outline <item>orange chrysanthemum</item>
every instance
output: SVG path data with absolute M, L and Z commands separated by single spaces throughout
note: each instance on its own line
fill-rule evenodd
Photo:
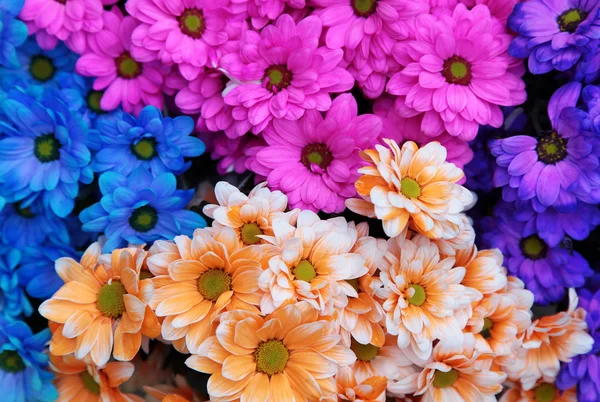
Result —
M 223 228 L 215 233 L 204 229 L 196 229 L 192 239 L 186 236 L 177 236 L 174 241 L 177 248 L 177 253 L 172 249 L 163 253 L 159 252 L 149 257 L 149 267 L 154 272 L 168 272 L 168 276 L 154 276 L 153 281 L 158 284 L 151 305 L 159 317 L 165 317 L 162 326 L 162 336 L 165 340 L 174 341 L 174 347 L 183 352 L 188 350 L 194 352 L 205 339 L 214 333 L 215 325 L 214 320 L 222 310 L 245 310 L 257 313 L 261 295 L 258 288 L 258 278 L 262 270 L 262 251 L 259 245 L 241 247 L 233 228 Z
M 54 383 L 57 388 L 59 396 L 56 402 L 143 402 L 143 398 L 130 394 L 125 394 L 120 391 L 119 386 L 128 380 L 134 372 L 134 366 L 127 362 L 110 362 L 102 368 L 87 364 L 71 355 L 62 356 L 50 355 L 50 366 L 55 375 Z
M 446 149 L 438 142 L 431 142 L 419 149 L 415 142 L 408 141 L 400 148 L 395 141 L 385 139 L 388 148 L 376 144 L 376 150 L 367 150 L 361 153 L 361 157 L 371 165 L 358 169 L 363 175 L 356 182 L 356 190 L 363 199 L 350 199 L 345 202 L 349 209 L 357 213 L 382 220 L 385 233 L 390 237 L 398 236 L 407 226 L 428 237 L 449 239 L 457 237 L 461 231 L 463 221 L 460 212 L 474 200 L 469 190 L 456 183 L 464 176 L 463 171 L 451 163 L 445 162 L 447 154 Z
M 466 271 L 465 276 L 462 282 L 463 285 L 474 289 L 483 295 L 487 295 L 495 293 L 506 287 L 507 281 L 506 270 L 502 267 L 503 259 L 502 253 L 497 249 L 478 250 L 473 244 L 470 248 L 456 251 L 455 260 L 455 265 L 465 267 Z
M 317 401 L 335 395 L 337 389 L 334 377 L 340 368 L 354 363 L 354 356 L 350 350 L 340 345 L 341 336 L 334 334 L 333 322 L 319 320 L 315 310 L 309 309 L 301 309 L 294 305 L 288 305 L 265 317 L 247 311 L 235 311 L 223 313 L 215 336 L 209 337 L 185 363 L 190 367 L 198 371 L 211 374 L 208 384 L 208 392 L 215 401 L 236 401 L 239 397 L 243 401 Z
M 471 334 L 464 334 L 464 342 L 458 342 L 454 339 L 448 338 L 439 342 L 433 350 L 432 359 L 426 363 L 421 373 L 411 375 L 388 386 L 389 391 L 398 395 L 422 395 L 421 402 L 465 402 L 469 401 L 486 402 L 496 402 L 495 395 L 502 391 L 502 383 L 507 376 L 503 373 L 490 370 L 493 354 L 482 354 L 477 351 L 475 337 Z
M 125 361 L 133 359 L 140 347 L 143 335 L 153 338 L 160 334 L 160 325 L 154 313 L 148 305 L 154 291 L 151 279 L 140 280 L 141 268 L 146 257 L 146 251 L 138 248 L 120 249 L 113 251 L 110 257 L 103 257 L 100 263 L 100 246 L 95 243 L 87 249 L 80 263 L 68 258 L 61 258 L 56 261 L 56 271 L 65 283 L 52 297 L 40 306 L 39 311 L 44 317 L 61 325 L 54 331 L 50 346 L 50 353 L 57 355 L 66 355 L 72 353 L 80 360 L 89 355 L 96 365 L 101 366 L 107 363 L 112 353 L 115 359 Z
M 538 382 L 534 388 L 527 391 L 521 388 L 520 384 L 517 382 L 508 382 L 508 388 L 498 402 L 577 402 L 577 393 L 576 386 L 570 389 L 562 392 L 557 389 L 554 384 L 550 383 Z
M 355 377 L 352 369 L 348 367 L 343 367 L 338 373 L 336 377 L 337 389 L 337 397 L 324 401 L 336 402 L 340 401 L 359 402 L 384 402 L 386 398 L 386 394 L 387 378 L 383 376 L 373 376 L 364 380 L 359 383 Z

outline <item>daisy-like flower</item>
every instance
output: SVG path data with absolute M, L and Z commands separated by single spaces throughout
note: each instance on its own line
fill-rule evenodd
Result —
M 344 401 L 369 402 L 385 402 L 387 382 L 387 378 L 383 376 L 372 376 L 359 383 L 355 377 L 353 370 L 349 367 L 343 367 L 338 372 L 336 376 L 337 393 L 337 397 L 330 400 L 336 402 L 340 400 Z
M 132 402 L 143 402 L 144 398 L 131 394 L 125 394 L 120 391 L 119 386 L 126 382 L 134 373 L 134 365 L 128 362 L 111 362 L 100 368 L 93 365 L 89 365 L 71 355 L 62 356 L 50 355 L 50 364 L 55 376 L 54 382 L 59 393 L 58 402 L 64 402 L 78 400 L 89 402 L 115 401 Z
M 245 245 L 251 245 L 264 242 L 259 236 L 264 235 L 273 236 L 273 230 L 272 226 L 275 218 L 282 217 L 287 206 L 287 197 L 279 191 L 271 192 L 264 182 L 258 185 L 247 196 L 227 182 L 222 181 L 215 184 L 215 195 L 219 204 L 209 204 L 203 207 L 203 213 L 214 220 L 213 227 L 219 228 L 226 227 L 232 227 L 240 242 Z
M 181 351 L 188 350 L 195 353 L 203 341 L 213 334 L 215 318 L 224 310 L 245 310 L 257 313 L 261 295 L 258 286 L 258 278 L 262 271 L 263 252 L 259 246 L 243 246 L 232 228 L 226 227 L 212 233 L 205 229 L 195 230 L 193 238 L 178 235 L 174 240 L 178 252 L 164 242 L 162 247 L 167 251 L 154 253 L 149 259 L 148 264 L 152 273 L 160 275 L 152 280 L 160 284 L 151 303 L 157 315 L 164 318 L 162 325 L 162 337 L 166 340 L 173 341 L 176 348 Z M 169 276 L 164 275 L 165 270 Z
M 479 353 L 475 347 L 476 343 L 474 335 L 466 333 L 462 342 L 458 342 L 454 339 L 445 339 L 439 342 L 434 349 L 431 361 L 427 362 L 422 371 L 395 382 L 388 386 L 388 391 L 397 394 L 409 394 L 422 395 L 421 402 L 444 402 L 448 401 L 459 402 L 473 401 L 490 402 L 496 401 L 495 395 L 502 390 L 502 383 L 507 375 L 491 369 L 493 354 Z
M 251 312 L 237 311 L 222 313 L 216 334 L 203 342 L 197 352 L 186 361 L 187 365 L 195 370 L 211 374 L 207 385 L 210 396 L 225 401 L 266 401 L 270 399 L 278 401 L 311 401 L 334 396 L 337 390 L 334 377 L 340 368 L 353 363 L 355 358 L 348 349 L 340 345 L 340 336 L 336 334 L 331 322 L 319 320 L 312 310 L 302 310 L 293 304 L 279 309 L 266 317 Z
M 238 36 L 243 24 L 243 18 L 236 18 L 234 14 L 229 12 L 229 1 L 225 0 L 214 1 L 206 0 L 195 0 L 191 1 L 177 0 L 166 1 L 162 0 L 138 0 L 126 2 L 126 8 L 130 15 L 141 22 L 131 34 L 131 53 L 134 58 L 142 62 L 148 62 L 157 60 L 165 64 L 176 64 L 184 78 L 191 80 L 195 79 L 203 70 L 204 66 L 217 66 L 219 55 L 219 48 L 227 45 Z
M 154 287 L 150 279 L 140 280 L 140 272 L 147 253 L 140 248 L 121 249 L 113 251 L 108 264 L 98 264 L 100 253 L 100 244 L 94 243 L 87 249 L 79 263 L 70 258 L 62 258 L 56 261 L 56 271 L 65 283 L 50 299 L 45 301 L 39 308 L 40 314 L 46 318 L 61 325 L 54 331 L 50 346 L 51 353 L 58 356 L 74 353 L 77 359 L 90 358 L 99 367 L 107 363 L 111 355 L 117 360 L 126 361 L 132 360 L 141 346 L 142 335 L 154 338 L 160 334 L 160 325 L 154 313 L 148 305 L 154 291 Z
M 381 219 L 385 233 L 390 237 L 396 237 L 407 227 L 431 238 L 441 238 L 448 239 L 456 237 L 461 231 L 463 223 L 460 213 L 464 207 L 472 202 L 473 196 L 467 189 L 456 183 L 463 177 L 463 172 L 454 165 L 446 162 L 446 150 L 437 142 L 432 142 L 420 148 L 412 141 L 405 142 L 401 150 L 394 140 L 384 140 L 389 148 L 377 144 L 374 150 L 365 150 L 360 156 L 367 161 L 369 165 L 358 170 L 363 175 L 355 182 L 356 190 L 363 199 L 351 199 L 346 201 L 346 206 L 351 210 L 362 215 Z
M 464 140 L 472 140 L 476 135 L 480 124 L 501 127 L 503 121 L 500 106 L 511 106 L 523 103 L 526 99 L 525 84 L 520 78 L 524 72 L 521 61 L 508 55 L 507 51 L 511 36 L 500 21 L 490 16 L 490 10 L 484 5 L 477 5 L 470 10 L 462 3 L 456 6 L 452 15 L 420 15 L 416 21 L 415 39 L 396 43 L 392 53 L 395 58 L 404 68 L 393 76 L 387 84 L 387 92 L 398 96 L 396 107 L 403 118 L 425 113 L 420 128 L 425 135 L 434 136 L 447 132 Z
M 106 111 L 115 110 L 120 104 L 127 113 L 138 114 L 145 105 L 152 105 L 162 110 L 163 105 L 162 86 L 164 77 L 169 70 L 157 62 L 142 62 L 132 57 L 131 52 L 131 34 L 138 24 L 134 18 L 129 16 L 124 17 L 117 7 L 113 7 L 112 11 L 104 13 L 104 27 L 101 32 L 88 38 L 89 47 L 78 60 L 76 64 L 76 71 L 80 74 L 87 77 L 96 77 L 92 88 L 97 91 L 104 91 L 100 104 L 101 108 Z
M 0 44 L 2 50 L 0 56 L 0 67 L 15 68 L 19 67 L 16 48 L 22 45 L 27 40 L 28 30 L 25 24 L 15 17 L 19 14 L 25 0 L 5 1 L 0 7 Z
M 476 246 L 472 245 L 471 247 L 462 250 L 458 250 L 455 255 L 455 266 L 465 267 L 466 272 L 462 282 L 463 285 L 476 290 L 483 295 L 488 295 L 493 294 L 505 288 L 507 284 L 506 270 L 502 267 L 503 260 L 503 256 L 499 249 L 483 250 L 478 250 Z
M 64 41 L 69 48 L 80 54 L 86 50 L 87 46 L 86 39 L 91 34 L 97 33 L 104 27 L 103 14 L 103 5 L 101 0 L 71 0 L 67 1 L 45 0 L 25 0 L 24 6 L 19 15 L 20 19 L 26 23 L 30 35 L 36 35 L 37 42 L 45 50 L 53 49 L 59 41 Z
M 351 94 L 342 94 L 332 101 L 331 108 L 323 118 L 319 112 L 312 110 L 307 111 L 302 118 L 296 121 L 283 119 L 277 119 L 262 133 L 267 146 L 257 149 L 255 162 L 249 167 L 258 174 L 266 177 L 270 187 L 284 192 L 288 197 L 291 207 L 331 213 L 344 211 L 345 207 L 345 200 L 356 195 L 354 184 L 359 175 L 357 170 L 361 164 L 358 155 L 359 151 L 373 146 L 381 128 L 381 121 L 378 117 L 368 114 L 357 116 L 358 110 L 356 101 Z
M 339 66 L 343 56 L 343 50 L 318 46 L 322 27 L 320 20 L 314 16 L 306 17 L 296 24 L 290 15 L 284 14 L 278 18 L 275 24 L 268 26 L 259 33 L 249 30 L 243 33 L 240 42 L 240 51 L 227 54 L 221 58 L 221 65 L 236 82 L 226 90 L 224 99 L 226 104 L 233 106 L 234 130 L 239 137 L 251 130 L 255 134 L 260 133 L 274 119 L 298 120 L 307 110 L 327 111 L 331 106 L 331 93 L 348 91 L 353 85 L 354 81 L 350 73 Z
M 462 335 L 461 312 L 464 305 L 469 303 L 467 288 L 460 284 L 465 274 L 465 267 L 453 268 L 454 258 L 440 259 L 439 251 L 436 245 L 424 238 L 417 244 L 410 240 L 391 239 L 387 252 L 380 265 L 380 277 L 384 287 L 378 291 L 377 295 L 384 300 L 383 307 L 386 312 L 386 329 L 389 334 L 398 335 L 397 343 L 400 348 L 410 347 L 417 357 L 423 360 L 428 359 L 431 354 L 434 340 L 452 337 L 460 340 Z
M 517 4 L 508 20 L 508 26 L 519 35 L 512 41 L 510 48 L 511 55 L 522 58 L 528 58 L 529 70 L 535 74 L 543 74 L 555 69 L 561 71 L 566 71 L 576 64 L 580 59 L 586 46 L 591 40 L 600 39 L 600 6 L 596 1 L 582 0 L 535 0 Z
M 508 388 L 499 400 L 499 402 L 573 402 L 578 402 L 576 387 L 574 387 L 565 391 L 561 391 L 552 383 L 548 383 L 541 381 L 531 390 L 524 390 L 518 382 L 508 382 Z
M 297 10 L 303 10 L 306 6 L 306 0 L 253 0 L 247 2 L 247 9 L 248 13 L 251 18 L 251 22 L 253 27 L 258 30 L 261 29 L 271 21 L 276 20 L 287 8 L 288 11 Z
M 469 9 L 479 4 L 486 5 L 489 9 L 492 16 L 500 20 L 504 24 L 505 24 L 514 7 L 518 2 L 518 0 L 430 0 L 431 5 L 434 13 L 441 12 L 442 8 L 450 15 L 458 3 L 464 3 Z

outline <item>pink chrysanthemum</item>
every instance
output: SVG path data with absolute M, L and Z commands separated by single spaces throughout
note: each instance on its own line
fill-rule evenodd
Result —
M 232 172 L 240 174 L 247 170 L 246 163 L 248 156 L 248 150 L 256 146 L 264 146 L 264 141 L 260 138 L 250 134 L 233 139 L 229 138 L 222 132 L 209 133 L 201 133 L 199 136 L 206 145 L 213 160 L 219 160 L 217 167 L 217 172 L 221 175 Z
M 509 56 L 507 50 L 512 38 L 500 21 L 490 16 L 489 8 L 479 4 L 469 11 L 464 4 L 458 4 L 451 15 L 442 15 L 437 18 L 431 15 L 420 15 L 416 21 L 416 40 L 396 43 L 392 53 L 404 69 L 392 77 L 387 86 L 387 91 L 398 96 L 396 107 L 402 117 L 411 117 L 424 113 L 420 129 L 428 136 L 437 136 L 445 131 L 464 140 L 472 140 L 476 135 L 480 124 L 501 127 L 503 116 L 499 106 L 520 105 L 526 98 L 525 85 L 520 77 L 525 73 L 521 61 Z
M 162 109 L 163 101 L 161 89 L 164 77 L 169 70 L 157 62 L 143 63 L 133 58 L 130 53 L 130 43 L 131 34 L 137 25 L 136 20 L 130 16 L 124 17 L 115 6 L 112 11 L 104 14 L 105 28 L 97 34 L 88 36 L 88 50 L 78 60 L 76 64 L 76 71 L 83 76 L 96 77 L 93 86 L 94 90 L 105 91 L 101 100 L 101 108 L 108 111 L 117 108 L 120 104 L 126 112 L 138 114 L 145 105 L 152 105 Z
M 379 97 L 384 89 L 387 76 L 397 72 L 400 67 L 391 56 L 391 51 L 395 41 L 408 39 L 414 29 L 414 21 L 417 15 L 429 12 L 429 5 L 426 1 L 416 0 L 341 0 L 312 0 L 310 4 L 316 8 L 315 14 L 319 16 L 324 26 L 329 28 L 325 38 L 327 46 L 333 49 L 344 48 L 344 56 L 346 61 L 351 64 L 349 69 L 366 95 L 371 98 Z
M 357 116 L 357 103 L 351 94 L 342 94 L 334 100 L 325 118 L 315 110 L 307 111 L 302 119 L 295 121 L 277 119 L 264 131 L 264 138 L 267 143 L 256 155 L 255 163 L 252 167 L 258 174 L 266 176 L 270 188 L 280 190 L 288 196 L 290 207 L 330 213 L 344 211 L 344 200 L 357 194 L 353 184 L 359 176 L 358 171 L 360 165 L 358 151 L 372 146 L 381 129 L 381 119 L 370 114 Z
M 476 5 L 482 4 L 488 7 L 492 16 L 498 18 L 504 25 L 508 17 L 519 0 L 430 0 L 431 5 L 434 14 L 440 12 L 444 9 L 451 14 L 457 4 L 461 3 L 465 4 L 468 8 L 472 8 Z
M 49 50 L 54 48 L 61 39 L 74 52 L 81 53 L 86 50 L 86 34 L 99 32 L 103 26 L 102 16 L 103 12 L 103 4 L 101 0 L 26 0 L 18 18 L 26 23 L 30 35 L 35 34 L 37 42 L 42 49 Z
M 252 0 L 247 2 L 248 12 L 251 18 L 252 26 L 256 29 L 260 29 L 267 25 L 271 21 L 275 20 L 283 13 L 285 8 L 288 8 L 290 12 L 297 13 L 297 10 L 301 10 L 305 8 L 306 4 L 306 0 Z
M 234 107 L 235 131 L 240 136 L 251 130 L 256 134 L 260 133 L 273 118 L 292 120 L 296 120 L 303 116 L 306 110 L 327 111 L 331 106 L 331 93 L 348 91 L 353 85 L 354 81 L 350 73 L 339 66 L 343 56 L 343 50 L 318 46 L 322 27 L 320 20 L 313 16 L 305 18 L 296 24 L 290 15 L 284 14 L 278 18 L 275 24 L 265 27 L 261 32 L 247 31 L 242 34 L 240 52 L 228 54 L 222 57 L 221 64 L 234 80 L 225 95 L 225 103 Z
M 131 53 L 138 60 L 144 62 L 158 60 L 165 64 L 177 64 L 183 77 L 189 80 L 196 78 L 202 71 L 204 66 L 216 66 L 219 58 L 219 48 L 236 38 L 242 29 L 243 18 L 236 18 L 228 10 L 229 0 L 129 0 L 126 4 L 127 11 L 140 22 L 132 34 L 131 41 Z

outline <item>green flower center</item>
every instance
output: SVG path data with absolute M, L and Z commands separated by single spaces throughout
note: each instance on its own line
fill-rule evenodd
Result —
M 377 0 L 352 0 L 352 6 L 356 15 L 363 17 L 366 17 L 372 14 L 376 11 Z
M 260 343 L 254 354 L 256 365 L 256 371 L 266 374 L 270 376 L 280 373 L 285 369 L 289 356 L 289 352 L 281 340 L 271 340 Z
M 259 226 L 255 223 L 247 223 L 242 226 L 241 231 L 241 237 L 244 244 L 250 245 L 259 243 L 262 240 L 258 236 L 263 234 L 263 232 Z
M 83 371 L 80 375 L 82 383 L 87 390 L 93 394 L 98 395 L 100 395 L 101 391 L 100 385 L 96 382 L 91 374 L 90 375 L 88 371 Z
M 34 154 L 39 161 L 43 163 L 51 162 L 60 158 L 60 154 L 59 151 L 62 146 L 53 133 L 42 135 L 36 138 L 34 142 Z
M 588 13 L 582 10 L 576 9 L 569 9 L 561 14 L 557 19 L 558 24 L 561 31 L 565 32 L 574 33 L 577 29 L 581 22 L 582 22 L 588 17 Z
M 272 92 L 276 93 L 290 85 L 292 78 L 292 74 L 285 65 L 274 65 L 269 67 L 265 70 L 265 74 L 263 80 L 263 84 L 265 84 L 266 88 Z
M 413 284 L 408 287 L 413 288 L 415 292 L 414 292 L 413 296 L 408 299 L 408 302 L 413 305 L 420 306 L 426 301 L 426 293 L 424 288 L 420 285 L 416 284 Z
M 26 367 L 23 361 L 18 352 L 11 350 L 5 350 L 0 353 L 0 369 L 5 372 L 16 373 L 24 370 Z
M 361 361 L 367 362 L 371 361 L 377 357 L 379 352 L 380 348 L 371 344 L 362 344 L 358 342 L 353 338 L 351 340 L 351 349 L 355 354 L 357 359 Z
M 138 232 L 147 232 L 154 228 L 158 221 L 158 217 L 157 212 L 152 206 L 146 205 L 135 209 L 129 219 L 129 223 L 132 228 Z
M 401 181 L 401 193 L 405 196 L 409 198 L 418 198 L 421 193 L 421 187 L 417 181 L 409 177 L 404 177 Z
M 554 164 L 566 158 L 567 154 L 566 146 L 567 144 L 567 140 L 561 137 L 554 131 L 549 134 L 541 137 L 538 139 L 538 143 L 536 147 L 536 151 L 538 155 L 539 160 L 547 164 Z
M 98 294 L 98 300 L 97 302 L 98 308 L 102 314 L 113 319 L 119 318 L 125 310 L 124 296 L 127 292 L 124 285 L 119 280 L 115 280 L 109 284 L 105 284 L 100 290 Z
M 30 207 L 28 207 L 22 208 L 20 202 L 14 204 L 15 211 L 22 217 L 29 219 L 35 217 L 35 214 L 31 211 Z
M 494 324 L 492 320 L 488 317 L 487 317 L 485 318 L 484 319 L 484 324 L 481 332 L 480 333 L 483 337 L 487 339 L 491 337 L 491 329 L 493 328 Z
M 297 280 L 301 280 L 304 281 L 309 282 L 317 276 L 314 266 L 307 260 L 302 260 L 293 270 L 292 272 Z
M 131 148 L 132 153 L 136 156 L 137 159 L 142 160 L 148 161 L 152 159 L 158 155 L 157 146 L 157 140 L 153 137 L 145 137 L 136 142 L 132 143 Z
M 204 16 L 202 11 L 195 8 L 191 9 L 186 9 L 178 19 L 180 28 L 182 32 L 186 35 L 191 37 L 197 39 L 201 37 L 206 28 Z
M 149 279 L 153 278 L 154 276 L 151 272 L 146 270 L 142 270 L 140 273 L 140 277 L 139 275 L 140 280 Z
M 471 68 L 471 64 L 463 58 L 455 55 L 444 61 L 442 73 L 448 83 L 461 85 L 465 86 L 469 84 L 471 80 L 472 76 Z
M 556 387 L 552 384 L 548 383 L 543 383 L 534 389 L 535 402 L 550 402 L 554 401 L 554 400 L 557 395 L 557 391 Z
M 536 235 L 531 235 L 531 236 L 524 238 L 520 241 L 520 246 L 521 250 L 526 257 L 532 260 L 540 259 L 545 257 L 547 252 L 547 246 L 545 242 Z
M 318 143 L 314 144 L 310 144 L 304 147 L 301 153 L 301 163 L 305 165 L 310 171 L 312 164 L 316 164 L 322 169 L 326 169 L 332 161 L 333 157 L 331 153 L 326 145 L 322 143 Z
M 87 98 L 87 104 L 89 109 L 96 113 L 101 114 L 105 113 L 105 112 L 101 107 L 100 105 L 102 97 L 104 93 L 103 91 L 99 91 L 91 90 L 88 94 L 86 100 Z
M 231 290 L 232 277 L 228 273 L 221 269 L 210 269 L 201 275 L 198 280 L 198 289 L 200 294 L 207 300 L 216 301 L 220 295 Z
M 142 72 L 142 68 L 141 64 L 136 61 L 131 57 L 130 53 L 126 51 L 119 56 L 115 61 L 118 75 L 123 78 L 128 79 L 132 79 L 138 77 Z
M 45 82 L 53 78 L 56 72 L 56 69 L 51 59 L 45 56 L 41 55 L 37 55 L 32 57 L 30 62 L 29 71 L 32 77 L 38 81 Z
M 451 371 L 445 372 L 436 370 L 434 374 L 433 386 L 437 388 L 445 388 L 453 386 L 457 381 L 459 376 L 459 372 L 454 369 L 449 370 Z

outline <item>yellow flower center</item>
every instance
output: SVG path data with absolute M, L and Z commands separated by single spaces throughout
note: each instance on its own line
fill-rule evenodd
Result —
M 308 260 L 303 260 L 293 269 L 293 273 L 296 279 L 304 281 L 309 282 L 316 277 L 316 272 L 314 267 Z
M 546 257 L 547 247 L 546 243 L 542 240 L 536 235 L 532 235 L 525 238 L 520 241 L 521 250 L 526 257 L 532 260 L 535 260 Z
M 420 196 L 421 192 L 421 187 L 417 181 L 409 177 L 406 177 L 401 180 L 401 193 L 405 196 L 409 198 L 416 198 Z
M 536 150 L 539 160 L 547 164 L 554 164 L 566 158 L 567 154 L 567 139 L 562 138 L 559 134 L 553 131 L 551 133 L 538 138 L 538 143 L 536 147 Z
M 11 350 L 4 350 L 0 355 L 0 370 L 10 373 L 14 373 L 18 372 L 23 371 L 26 367 L 23 361 L 18 352 Z
M 263 234 L 263 232 L 259 226 L 255 223 L 247 223 L 242 226 L 241 231 L 241 237 L 244 244 L 250 245 L 255 244 L 260 242 L 262 240 L 258 236 Z
M 87 371 L 83 371 L 80 375 L 81 380 L 84 386 L 87 390 L 93 394 L 98 395 L 100 395 L 101 391 L 100 386 L 94 379 L 92 375 Z
M 126 51 L 119 56 L 115 61 L 116 66 L 117 70 L 117 74 L 121 77 L 127 79 L 132 79 L 138 77 L 142 72 L 142 66 L 136 61 L 131 57 L 130 53 Z
M 142 139 L 131 145 L 132 152 L 138 159 L 143 160 L 151 160 L 158 154 L 156 144 L 157 146 L 157 142 L 155 138 L 142 138 Z
M 434 374 L 433 386 L 437 388 L 445 388 L 453 386 L 457 381 L 459 377 L 459 372 L 454 369 L 449 370 L 451 371 L 445 372 L 438 370 L 436 370 Z
M 106 284 L 99 290 L 97 305 L 102 314 L 108 317 L 115 319 L 119 318 L 125 310 L 124 296 L 127 292 L 124 285 L 120 281 L 116 280 L 110 284 Z
M 493 328 L 494 324 L 492 320 L 488 317 L 487 317 L 485 318 L 484 319 L 484 324 L 481 332 L 480 333 L 483 337 L 487 339 L 491 337 L 491 329 Z
M 312 164 L 318 165 L 321 169 L 325 170 L 333 160 L 333 157 L 326 144 L 318 143 L 313 143 L 305 146 L 301 153 L 301 161 L 310 171 L 312 168 Z
M 372 361 L 376 356 L 377 358 L 380 348 L 371 344 L 362 344 L 358 342 L 353 338 L 351 340 L 351 349 L 354 353 L 358 360 L 367 362 Z
M 453 55 L 453 56 L 445 60 L 443 66 L 442 74 L 448 83 L 466 86 L 470 83 L 472 76 L 471 68 L 471 64 L 465 59 L 457 55 Z
M 267 89 L 274 93 L 276 93 L 283 89 L 287 88 L 291 83 L 293 75 L 288 69 L 285 65 L 272 65 L 265 70 L 263 81 Z
M 29 71 L 32 77 L 38 81 L 45 82 L 51 79 L 55 74 L 56 70 L 51 59 L 45 56 L 39 55 L 33 56 L 30 62 Z
M 556 397 L 557 391 L 556 387 L 552 384 L 548 383 L 543 383 L 534 389 L 534 393 L 536 402 L 550 402 L 554 401 L 555 397 Z
M 574 33 L 577 29 L 581 22 L 585 20 L 589 14 L 584 11 L 577 9 L 569 9 L 561 14 L 557 19 L 558 24 L 561 31 L 565 32 Z
M 139 275 L 140 280 L 149 279 L 154 277 L 154 276 L 151 272 L 146 270 L 142 270 L 140 273 L 140 277 Z
M 201 275 L 198 280 L 198 289 L 201 295 L 207 300 L 216 301 L 220 295 L 231 290 L 231 286 L 232 278 L 228 273 L 221 269 L 218 269 L 210 269 Z
M 59 151 L 62 146 L 53 133 L 49 133 L 51 134 L 46 134 L 36 137 L 34 143 L 34 154 L 39 161 L 43 163 L 51 162 L 60 158 L 60 154 Z
M 289 356 L 289 352 L 281 340 L 269 340 L 260 344 L 254 353 L 254 356 L 256 364 L 256 371 L 266 374 L 270 376 L 280 373 L 285 369 Z
M 376 7 L 377 1 L 375 0 L 352 0 L 352 4 L 355 14 L 362 17 L 366 17 L 372 14 L 376 11 Z
M 180 28 L 182 32 L 186 35 L 195 39 L 197 39 L 201 37 L 206 28 L 204 16 L 202 11 L 195 8 L 190 9 L 186 9 L 183 13 L 178 19 Z
M 87 102 L 89 109 L 96 113 L 102 114 L 104 111 L 101 107 L 100 105 L 102 97 L 104 93 L 103 91 L 97 91 L 93 90 L 88 93 L 87 100 Z
M 409 303 L 417 306 L 421 306 L 426 300 L 426 294 L 425 290 L 422 286 L 417 284 L 414 284 L 409 286 L 411 288 L 415 291 L 413 296 L 408 299 Z

